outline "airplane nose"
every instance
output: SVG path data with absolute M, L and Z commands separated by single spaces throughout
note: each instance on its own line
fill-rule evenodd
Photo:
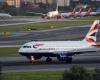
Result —
M 22 48 L 20 48 L 18 52 L 20 52 L 18 53 L 22 52 Z

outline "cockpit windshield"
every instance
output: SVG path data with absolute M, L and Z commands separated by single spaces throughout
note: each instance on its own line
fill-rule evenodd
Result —
M 31 46 L 23 46 L 23 48 L 31 48 Z

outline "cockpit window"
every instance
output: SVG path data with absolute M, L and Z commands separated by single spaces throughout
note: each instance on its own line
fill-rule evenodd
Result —
M 31 46 L 23 46 L 23 48 L 31 48 Z
M 33 45 L 33 48 L 37 48 L 37 47 Z

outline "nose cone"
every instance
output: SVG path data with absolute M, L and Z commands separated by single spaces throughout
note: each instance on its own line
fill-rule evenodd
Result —
M 21 47 L 18 51 L 19 53 L 23 52 L 23 49 Z
M 23 48 L 20 48 L 18 52 L 20 55 L 25 56 L 26 56 L 26 54 Z

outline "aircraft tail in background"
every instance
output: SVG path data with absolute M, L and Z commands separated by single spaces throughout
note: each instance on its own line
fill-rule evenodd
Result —
M 76 8 L 74 8 L 71 14 L 70 15 L 70 16 L 74 16 L 76 12 Z
M 92 7 L 91 9 L 90 7 L 84 16 L 89 16 L 92 11 Z
M 80 16 L 83 9 L 84 8 L 80 8 L 78 12 L 75 14 L 74 13 L 74 17 L 76 17 Z

